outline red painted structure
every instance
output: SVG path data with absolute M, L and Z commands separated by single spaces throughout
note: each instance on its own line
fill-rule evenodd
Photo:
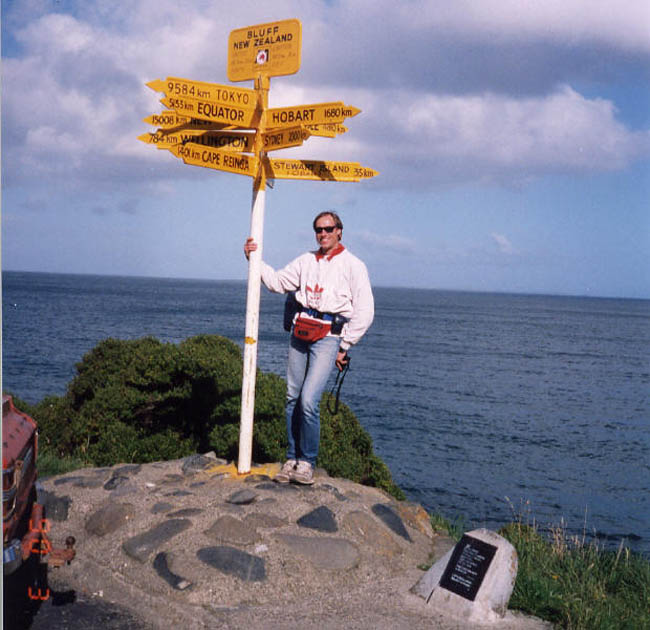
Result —
M 37 500 L 36 482 L 37 477 L 38 433 L 36 422 L 29 416 L 15 408 L 11 395 L 3 395 L 2 406 L 2 465 L 3 547 L 3 575 L 10 575 L 32 555 L 38 555 L 40 562 L 57 567 L 69 562 L 75 557 L 74 538 L 70 537 L 66 542 L 66 549 L 53 549 L 48 537 L 49 523 L 45 517 L 44 508 Z

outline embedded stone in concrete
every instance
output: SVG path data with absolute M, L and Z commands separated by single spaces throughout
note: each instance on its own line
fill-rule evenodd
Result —
M 163 496 L 188 496 L 193 495 L 193 493 L 185 490 L 176 490 L 174 491 L 166 494 Z
M 104 483 L 104 478 L 100 477 L 94 477 L 96 478 L 88 477 L 83 477 L 78 480 L 72 483 L 74 487 L 92 489 L 101 487 Z
M 371 507 L 373 513 L 388 527 L 394 532 L 406 540 L 412 543 L 412 540 L 408 532 L 405 527 L 403 522 L 399 515 L 389 506 L 384 504 L 376 504 Z
M 258 494 L 249 489 L 242 489 L 230 495 L 225 501 L 232 504 L 242 505 L 246 505 L 252 503 L 257 498 Z
M 205 531 L 205 535 L 220 542 L 243 545 L 252 544 L 258 540 L 259 536 L 255 528 L 230 515 L 224 515 L 216 520 L 209 529 Z
M 69 496 L 60 497 L 53 493 L 38 488 L 38 502 L 45 507 L 45 515 L 48 519 L 60 522 L 67 520 L 68 516 L 69 508 L 72 502 Z
M 167 512 L 173 508 L 173 504 L 166 502 L 157 502 L 152 506 L 151 511 L 152 514 L 155 514 Z
M 319 488 L 324 489 L 330 492 L 334 495 L 336 499 L 343 502 L 349 499 L 339 491 L 335 486 L 328 484 L 322 484 Z
M 267 490 L 280 493 L 285 492 L 293 492 L 295 493 L 300 491 L 298 486 L 290 484 L 281 484 L 270 481 L 268 482 L 263 482 L 255 486 L 255 489 L 263 490 Z
M 264 559 L 232 547 L 224 546 L 200 548 L 197 552 L 197 557 L 206 564 L 215 568 L 228 575 L 232 575 L 246 582 L 254 582 L 266 580 L 265 562 Z
M 131 475 L 135 476 L 141 471 L 142 465 L 140 464 L 126 464 L 113 469 L 113 475 Z
M 173 588 L 177 590 L 185 590 L 193 586 L 191 582 L 172 572 L 169 567 L 169 554 L 162 552 L 157 554 L 153 562 L 153 566 L 157 574 L 169 584 Z
M 299 526 L 330 533 L 337 532 L 338 530 L 334 513 L 326 506 L 321 506 L 308 513 L 298 519 L 297 523 Z
M 53 484 L 56 486 L 61 485 L 68 483 L 74 483 L 86 478 L 79 476 L 70 476 L 72 477 L 67 477 L 61 478 L 54 480 Z
M 67 483 L 71 483 L 74 487 L 91 489 L 101 487 L 104 482 L 104 478 L 83 476 L 73 476 L 54 480 L 54 485 L 61 485 Z
M 357 546 L 345 539 L 326 537 L 309 537 L 287 534 L 276 534 L 275 538 L 284 544 L 292 551 L 304 557 L 317 568 L 335 570 L 345 570 L 356 566 L 359 560 L 359 552 Z
M 135 516 L 135 507 L 129 503 L 121 503 L 109 502 L 93 513 L 88 519 L 85 524 L 85 530 L 92 535 L 101 536 L 114 532 L 124 525 Z
M 192 525 L 191 521 L 187 519 L 171 519 L 165 521 L 154 527 L 125 541 L 122 545 L 123 551 L 131 557 L 141 562 L 145 562 L 151 553 L 163 544 Z
M 171 483 L 180 482 L 184 481 L 184 477 L 182 475 L 174 473 L 167 473 L 162 481 L 162 483 Z
M 104 490 L 113 490 L 122 484 L 128 481 L 130 477 L 123 475 L 115 475 L 104 484 Z
M 169 518 L 176 518 L 176 517 L 180 518 L 187 517 L 196 516 L 202 513 L 204 509 L 196 508 L 183 508 L 167 514 L 166 516 Z
M 444 557 L 428 571 L 440 575 L 432 592 L 427 599 L 429 604 L 437 610 L 474 623 L 497 623 L 503 621 L 516 578 L 518 563 L 516 550 L 506 539 L 487 529 L 478 529 L 467 533 L 453 549 L 446 563 L 440 570 Z
M 184 475 L 191 475 L 206 469 L 211 466 L 214 466 L 216 462 L 214 458 L 209 457 L 205 455 L 195 454 L 185 458 L 181 468 Z
M 390 558 L 402 552 L 401 547 L 387 529 L 378 523 L 370 514 L 360 511 L 353 511 L 348 513 L 344 516 L 342 524 L 345 529 L 360 542 L 363 547 L 378 555 Z
M 430 538 L 435 538 L 430 516 L 422 506 L 416 503 L 403 501 L 396 504 L 395 509 L 399 515 L 408 525 L 424 534 Z
M 267 481 L 271 481 L 271 477 L 265 474 L 250 474 L 244 479 L 244 483 L 254 483 Z
M 286 525 L 286 520 L 270 514 L 254 512 L 249 514 L 244 518 L 244 522 L 249 526 L 253 528 L 274 528 Z

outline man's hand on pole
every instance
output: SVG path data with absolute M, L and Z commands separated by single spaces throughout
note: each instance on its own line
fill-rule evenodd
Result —
M 249 256 L 252 251 L 256 251 L 258 246 L 254 239 L 252 237 L 248 237 L 244 245 L 244 253 L 247 259 L 249 259 Z

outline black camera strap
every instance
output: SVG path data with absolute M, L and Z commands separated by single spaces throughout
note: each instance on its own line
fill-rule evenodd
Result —
M 340 393 L 345 376 L 349 370 L 350 362 L 350 355 L 346 354 L 346 361 L 343 369 L 338 372 L 333 386 L 329 394 L 327 404 L 327 408 L 330 414 L 335 415 L 338 413 Z M 332 399 L 336 390 L 334 408 L 333 410 L 331 406 Z

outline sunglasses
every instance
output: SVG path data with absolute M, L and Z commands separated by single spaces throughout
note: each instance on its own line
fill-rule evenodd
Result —
M 319 234 L 324 231 L 327 233 L 332 233 L 336 227 L 337 226 L 327 226 L 323 227 L 315 227 L 314 230 L 316 234 Z

